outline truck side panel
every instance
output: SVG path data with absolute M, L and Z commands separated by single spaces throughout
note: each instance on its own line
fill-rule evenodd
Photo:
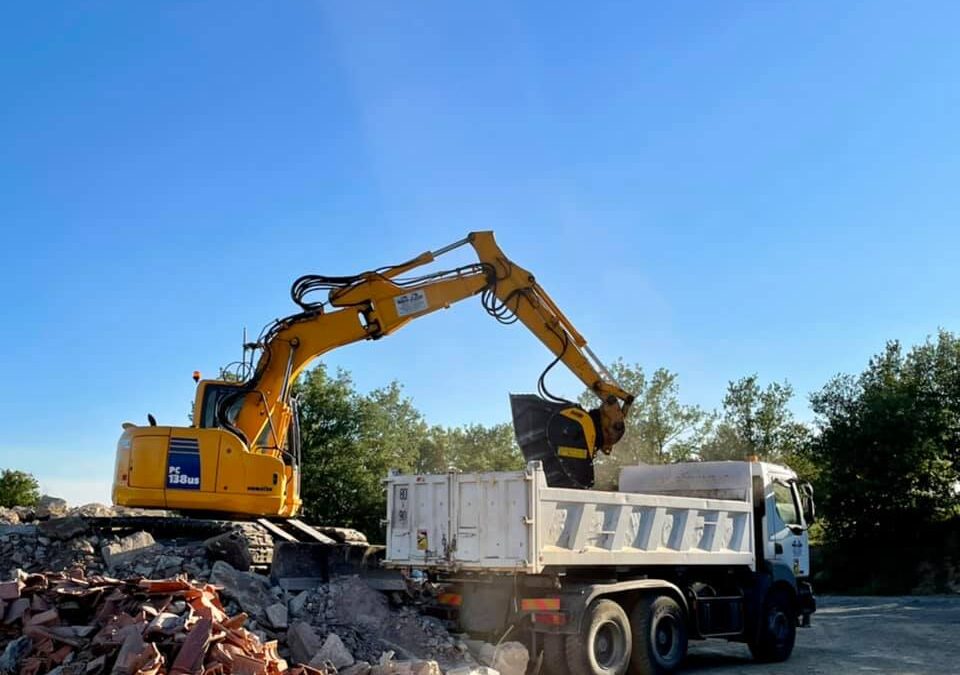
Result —
M 740 501 L 554 488 L 548 488 L 540 463 L 532 463 L 525 472 L 415 476 L 394 475 L 388 478 L 388 564 L 465 571 L 499 571 L 538 574 L 548 567 L 644 565 L 736 565 L 754 569 L 751 503 Z

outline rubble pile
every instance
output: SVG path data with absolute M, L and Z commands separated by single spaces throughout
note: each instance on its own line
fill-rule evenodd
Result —
M 181 673 L 267 675 L 280 672 L 355 675 L 478 675 L 524 675 L 527 650 L 508 664 L 503 656 L 518 653 L 505 643 L 492 656 L 462 637 L 451 635 L 439 619 L 423 615 L 413 606 L 394 603 L 358 576 L 337 576 L 309 591 L 288 592 L 255 570 L 250 550 L 264 545 L 242 527 L 204 538 L 160 538 L 163 532 L 95 530 L 87 519 L 122 517 L 124 509 L 92 505 L 71 509 L 61 500 L 47 498 L 35 509 L 0 509 L 0 579 L 15 579 L 0 585 L 0 674 L 39 675 L 47 672 L 68 675 Z
M 193 578 L 204 580 L 209 577 L 210 563 L 204 542 L 173 542 L 160 545 L 148 532 L 137 532 L 123 537 L 111 536 L 99 536 L 91 532 L 80 517 L 68 516 L 25 525 L 9 526 L 0 531 L 0 575 L 8 579 L 16 569 L 37 572 L 81 567 L 89 574 L 104 573 L 121 578 L 136 575 L 149 578 L 164 578 L 183 573 Z
M 5 605 L 3 633 L 14 638 L 7 642 L 0 657 L 0 672 L 27 675 L 54 673 L 58 675 L 95 675 L 104 671 L 122 675 L 153 675 L 159 673 L 183 673 L 265 675 L 288 672 L 292 675 L 329 672 L 326 665 L 290 667 L 278 651 L 278 641 L 264 641 L 245 628 L 246 614 L 228 615 L 213 585 L 189 582 L 184 579 L 122 581 L 98 575 L 86 576 L 79 568 L 67 573 L 29 574 L 21 572 L 15 580 L 0 584 L 0 597 Z

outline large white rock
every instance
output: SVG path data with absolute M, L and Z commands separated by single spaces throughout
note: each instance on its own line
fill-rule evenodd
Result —
M 322 667 L 323 664 L 329 662 L 338 670 L 354 664 L 355 660 L 353 656 L 336 633 L 330 633 L 320 649 L 317 653 L 310 661 L 308 665 L 312 667 Z

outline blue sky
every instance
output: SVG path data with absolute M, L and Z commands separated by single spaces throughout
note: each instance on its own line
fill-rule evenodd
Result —
M 348 274 L 413 256 L 479 229 L 494 229 L 505 252 L 536 275 L 601 355 L 679 371 L 685 400 L 716 407 L 727 381 L 752 372 L 795 385 L 797 413 L 807 415 L 805 397 L 838 371 L 856 372 L 890 337 L 916 343 L 939 327 L 960 330 L 957 299 L 960 60 L 956 3 L 785 3 L 490 3 L 469 7 L 455 3 L 195 2 L 138 3 L 10 4 L 0 25 L 0 208 L 4 386 L 0 392 L 0 466 L 32 470 L 46 489 L 76 501 L 107 500 L 119 423 L 153 413 L 164 423 L 183 423 L 193 394 L 192 370 L 210 374 L 239 355 L 241 332 L 293 311 L 288 284 L 302 273 Z M 472 299 L 376 344 L 353 345 L 326 359 L 351 371 L 362 390 L 398 379 L 431 422 L 451 424 L 508 420 L 507 392 L 532 390 L 548 354 L 521 326 L 500 327 Z M 551 388 L 573 396 L 581 389 L 572 378 L 557 373 Z

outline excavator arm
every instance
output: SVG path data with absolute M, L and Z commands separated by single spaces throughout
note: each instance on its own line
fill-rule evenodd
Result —
M 529 272 L 509 259 L 497 245 L 492 232 L 474 232 L 458 242 L 399 264 L 349 277 L 303 276 L 294 282 L 290 294 L 303 311 L 272 323 L 256 345 L 262 353 L 251 378 L 218 404 L 218 424 L 239 436 L 253 451 L 281 453 L 293 411 L 290 400 L 293 381 L 313 360 L 331 350 L 361 340 L 375 340 L 391 334 L 413 320 L 478 294 L 486 311 L 503 323 L 522 322 L 552 353 L 600 399 L 599 407 L 588 413 L 571 402 L 549 396 L 541 378 L 540 397 L 512 398 L 518 440 L 527 457 L 550 461 L 552 455 L 566 453 L 567 461 L 585 460 L 591 464 L 595 448 L 608 453 L 624 433 L 624 420 L 634 397 L 619 387 L 576 329 Z M 479 258 L 477 263 L 415 277 L 408 274 L 450 251 L 470 244 Z M 555 421 L 562 422 L 563 429 L 554 429 L 555 440 L 542 445 Z M 311 300 L 319 291 L 328 291 L 325 303 Z M 592 468 L 584 480 L 592 482 Z M 531 404 L 539 413 L 531 413 Z

